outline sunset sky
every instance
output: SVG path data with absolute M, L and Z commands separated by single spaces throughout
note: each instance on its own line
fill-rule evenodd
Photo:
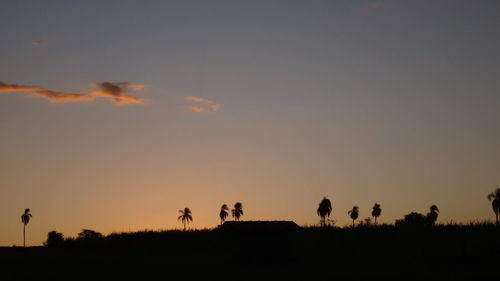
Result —
M 192 228 L 215 227 L 219 222 L 219 206 L 243 202 L 244 220 L 293 220 L 302 226 L 320 223 L 315 211 L 324 195 L 333 202 L 332 218 L 340 227 L 351 223 L 347 212 L 354 204 L 360 207 L 360 220 L 369 216 L 374 202 L 382 205 L 381 223 L 390 223 L 412 211 L 426 213 L 433 203 L 441 210 L 438 223 L 493 220 L 494 215 L 486 196 L 500 185 L 500 1 L 451 0 L 405 1 L 239 1 L 2 1 L 0 8 L 0 224 L 0 246 L 22 245 L 21 213 L 29 207 L 34 215 L 27 228 L 28 245 L 40 245 L 52 229 L 61 232 L 67 237 L 74 236 L 83 228 L 103 232 L 182 228 L 177 211 L 188 206 L 193 212 Z

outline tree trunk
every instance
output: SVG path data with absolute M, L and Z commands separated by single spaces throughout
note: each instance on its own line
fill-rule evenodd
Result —
M 183 221 L 184 231 L 186 231 L 186 225 L 185 221 Z
M 25 240 L 26 242 L 25 235 L 25 228 L 26 224 L 24 224 L 23 229 L 23 243 L 24 247 L 26 247 L 26 243 Z M 497 220 L 498 222 L 498 219 Z
M 499 224 L 498 213 L 496 213 L 496 224 L 498 225 Z

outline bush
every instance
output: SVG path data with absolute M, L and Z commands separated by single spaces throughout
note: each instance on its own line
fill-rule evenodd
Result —
M 64 242 L 64 238 L 63 234 L 56 231 L 50 231 L 47 236 L 47 239 L 45 243 L 44 241 L 44 246 L 51 248 L 60 246 Z
M 78 239 L 86 240 L 90 240 L 99 239 L 103 237 L 104 236 L 100 233 L 92 230 L 86 229 L 81 229 L 83 230 L 79 233 L 78 234 Z
M 396 219 L 395 226 L 400 227 L 423 227 L 427 226 L 432 225 L 426 216 L 422 214 L 414 212 L 411 213 L 406 215 L 405 215 L 403 219 L 397 220 Z

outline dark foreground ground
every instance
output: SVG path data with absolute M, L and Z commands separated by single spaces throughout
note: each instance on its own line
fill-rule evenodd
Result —
M 319 278 L 323 280 L 373 280 L 377 277 L 387 280 L 500 280 L 500 228 L 492 225 L 476 225 L 472 226 L 441 226 L 421 228 L 398 228 L 391 226 L 344 228 L 305 228 L 298 230 L 223 230 L 144 232 L 111 235 L 95 240 L 70 240 L 55 248 L 34 247 L 30 248 L 0 248 L 0 280 L 115 280 L 124 278 L 140 280 L 168 280 L 201 278 L 209 280 L 215 278 L 223 280 L 238 279 L 311 280 Z

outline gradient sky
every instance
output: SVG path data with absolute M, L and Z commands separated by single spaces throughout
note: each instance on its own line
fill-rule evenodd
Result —
M 334 204 L 332 217 L 340 227 L 349 223 L 348 210 L 354 205 L 360 206 L 360 219 L 368 217 L 375 202 L 382 204 L 381 222 L 391 223 L 411 211 L 426 212 L 433 203 L 442 210 L 438 222 L 492 220 L 494 216 L 486 196 L 500 185 L 500 1 L 310 1 L 3 1 L 0 8 L 0 81 L 5 89 L 0 95 L 0 245 L 22 245 L 22 225 L 20 216 L 25 208 L 31 208 L 34 217 L 28 226 L 28 244 L 40 244 L 53 229 L 73 237 L 84 227 L 102 232 L 181 228 L 176 211 L 187 206 L 193 211 L 193 228 L 213 227 L 217 224 L 220 205 L 242 201 L 246 220 L 293 220 L 302 225 L 319 223 L 315 210 L 324 195 Z

